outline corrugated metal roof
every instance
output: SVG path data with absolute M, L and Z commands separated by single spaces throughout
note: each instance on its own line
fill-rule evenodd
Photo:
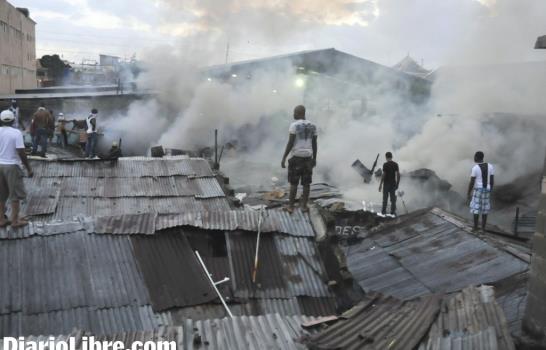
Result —
M 467 231 L 462 227 L 444 217 L 429 211 L 393 225 L 388 225 L 381 230 L 370 235 L 359 244 L 348 246 L 346 250 L 348 267 L 363 289 L 382 292 L 396 297 L 405 299 L 434 292 L 450 292 L 459 290 L 469 285 L 493 282 L 524 271 L 528 270 L 528 263 L 521 259 Z
M 130 237 L 89 235 L 82 232 L 70 234 L 3 241 L 0 245 L 0 305 L 0 313 L 22 312 L 26 315 L 88 306 L 103 308 L 130 305 L 142 305 L 149 304 L 149 297 L 133 257 Z
M 136 177 L 132 178 L 114 177 L 105 178 L 85 177 L 37 177 L 30 179 L 26 179 L 26 186 L 28 191 L 33 195 L 35 191 L 38 195 L 40 190 L 49 189 L 47 195 L 51 195 L 49 190 L 60 191 L 61 197 L 103 197 L 107 198 L 130 197 L 168 197 L 195 196 L 201 198 L 205 198 L 224 197 L 225 195 L 220 185 L 215 177 L 210 177 L 190 178 L 186 176 L 180 176 L 160 177 L 156 176 L 154 177 Z
M 32 165 L 37 177 L 92 177 L 96 178 L 109 177 L 136 178 L 134 177 L 166 177 L 178 175 L 195 177 L 210 176 L 214 175 L 207 161 L 200 158 L 174 157 L 161 158 L 136 157 L 132 158 L 121 158 L 114 162 L 110 161 L 88 161 L 84 160 L 64 161 L 32 161 Z
M 327 286 L 328 279 L 324 268 L 318 255 L 318 251 L 314 241 L 303 237 L 295 237 L 279 235 L 275 235 L 274 240 L 278 250 L 281 255 L 281 261 L 283 265 L 288 288 L 293 296 L 306 296 L 323 297 L 332 296 Z
M 251 299 L 237 303 L 230 303 L 229 307 L 233 315 L 239 315 L 254 316 L 266 314 L 279 314 L 283 316 L 295 316 L 299 315 L 312 316 L 328 316 L 336 314 L 336 302 L 334 298 L 296 297 L 285 299 Z M 161 324 L 177 326 L 183 324 L 186 319 L 202 320 L 219 318 L 223 318 L 228 316 L 223 306 L 218 303 L 212 304 L 207 304 L 199 305 L 163 311 L 157 314 Z
M 75 329 L 80 329 L 91 332 L 94 334 L 111 334 L 117 332 L 130 332 L 146 330 L 151 330 L 162 325 L 159 318 L 154 314 L 150 305 L 144 306 L 129 306 L 101 309 L 93 307 L 75 308 L 36 314 L 25 314 L 21 312 L 0 315 L 0 337 L 11 336 L 21 336 L 43 334 L 67 334 Z
M 31 192 L 26 203 L 25 210 L 26 215 L 41 215 L 54 213 L 56 209 L 59 198 L 60 190 L 54 187 L 43 187 L 45 188 L 40 188 L 35 191 Z
M 200 211 L 187 212 L 182 214 L 164 215 L 159 216 L 156 229 L 160 230 L 172 227 L 183 226 L 192 226 L 212 230 L 225 230 L 230 231 L 239 230 L 252 231 L 257 232 L 260 214 L 258 211 L 246 210 L 226 210 L 222 211 Z M 280 232 L 297 236 L 314 237 L 314 232 L 308 215 L 298 210 L 291 215 L 285 211 L 281 210 L 267 210 L 261 228 L 261 232 Z
M 439 312 L 441 297 L 435 296 L 426 297 L 412 301 L 401 301 L 391 297 L 385 297 L 378 294 L 368 294 L 366 299 L 342 315 L 337 321 L 321 331 L 307 338 L 306 344 L 313 349 L 353 349 L 357 350 L 378 349 L 406 350 L 415 348 L 426 334 Z
M 231 318 L 204 320 L 198 320 L 186 319 L 181 327 L 162 327 L 150 332 L 139 332 L 109 335 L 98 338 L 98 340 L 122 341 L 126 344 L 136 341 L 176 341 L 178 349 L 191 350 L 206 349 L 213 350 L 236 349 L 261 350 L 265 349 L 280 350 L 303 349 L 297 341 L 305 332 L 300 325 L 313 320 L 315 318 L 296 316 L 288 317 L 275 314 L 269 314 L 262 316 L 238 316 Z
M 499 348 L 495 331 L 493 327 L 486 328 L 486 330 L 474 333 L 461 335 L 454 335 L 450 337 L 437 338 L 435 343 L 425 348 L 422 347 L 418 350 L 466 350 L 464 349 L 473 350 L 484 350 L 499 349 Z
M 529 274 L 527 272 L 521 274 L 512 276 L 504 280 L 494 283 L 496 298 L 497 303 L 503 310 L 506 317 L 511 334 L 515 336 L 520 336 L 522 329 L 522 320 L 523 320 L 527 303 Z
M 187 320 L 184 326 L 185 335 L 183 348 L 188 350 L 199 349 L 239 349 L 258 350 L 267 349 L 290 350 L 303 349 L 297 341 L 305 332 L 300 326 L 304 323 L 313 319 L 299 316 L 283 317 L 277 314 L 270 314 L 261 316 L 241 316 L 221 319 L 197 321 Z
M 155 311 L 159 311 L 175 307 L 181 307 L 206 303 L 218 298 L 213 290 L 186 237 L 180 232 L 168 232 L 150 237 L 142 236 L 130 236 L 134 246 L 135 257 L 142 272 L 146 286 L 150 292 L 151 302 Z
M 42 219 L 45 220 L 70 220 L 76 217 L 83 216 L 111 216 L 131 214 L 151 213 L 166 214 L 176 214 L 190 212 L 215 211 L 221 211 L 230 210 L 230 206 L 228 200 L 224 198 L 197 199 L 193 197 L 134 197 L 112 198 L 87 198 L 65 197 L 59 201 L 55 215 Z
M 423 350 L 458 349 L 463 350 L 467 349 L 502 350 L 515 350 L 515 346 L 509 333 L 506 319 L 502 310 L 495 301 L 493 287 L 487 286 L 478 287 L 468 287 L 453 296 L 447 296 L 443 301 L 441 310 L 436 321 L 432 326 L 427 340 L 419 348 Z
M 370 239 L 366 239 L 357 246 L 350 246 L 346 248 L 345 253 L 348 268 L 354 278 L 365 291 L 380 291 L 388 295 L 392 295 L 402 299 L 408 299 L 433 293 L 432 291 L 423 284 L 397 261 L 398 260 L 387 253 L 383 248 Z
M 281 298 L 289 298 L 297 296 L 326 297 L 334 296 L 328 289 L 324 268 L 319 259 L 316 247 L 313 241 L 307 238 L 276 235 L 262 235 L 260 239 L 258 267 L 255 284 L 251 279 L 254 263 L 257 235 L 251 232 L 237 232 L 226 233 L 226 240 L 230 262 L 233 289 L 237 298 L 266 298 L 270 299 Z
M 25 179 L 29 200 L 23 211 L 27 216 L 33 216 L 35 220 L 44 221 L 72 219 L 77 216 L 110 216 L 130 214 L 151 213 L 169 214 L 210 210 L 230 210 L 231 206 L 220 184 L 214 175 L 207 161 L 203 159 L 172 157 L 174 158 L 122 158 L 115 162 L 107 161 L 34 161 L 35 177 Z
M 285 279 L 285 272 L 281 263 L 281 258 L 271 235 L 261 235 L 259 250 L 259 263 L 256 276 L 256 282 L 252 283 L 252 274 L 254 266 L 257 234 L 248 232 L 233 232 L 226 235 L 226 239 L 232 279 L 232 285 L 236 297 L 247 299 L 250 298 L 288 298 L 294 296 L 289 292 L 287 284 L 290 282 Z
M 35 235 L 51 235 L 76 232 L 86 230 L 86 226 L 79 220 L 73 220 L 69 221 L 64 221 L 60 222 L 56 221 L 47 222 L 47 223 L 36 221 L 30 222 L 26 227 L 14 229 L 10 226 L 4 228 L 0 228 L 0 239 L 18 239 L 28 237 Z
M 155 234 L 155 222 L 157 218 L 157 213 L 147 213 L 145 214 L 139 214 L 103 217 L 97 217 L 94 221 L 94 232 L 97 233 L 120 234 Z

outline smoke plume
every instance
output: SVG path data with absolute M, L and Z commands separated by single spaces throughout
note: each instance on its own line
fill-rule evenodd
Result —
M 378 202 L 380 198 L 376 185 L 365 185 L 350 165 L 357 157 L 370 167 L 377 154 L 393 151 L 403 171 L 428 167 L 453 184 L 455 190 L 464 195 L 475 150 L 485 151 L 486 159 L 496 165 L 498 182 L 504 183 L 540 168 L 544 158 L 546 122 L 546 102 L 542 96 L 546 77 L 546 64 L 527 61 L 538 56 L 532 49 L 536 36 L 542 34 L 542 22 L 536 17 L 546 13 L 546 3 L 532 0 L 487 2 L 488 7 L 473 0 L 446 2 L 447 6 L 461 6 L 456 13 L 457 23 L 448 22 L 447 26 L 456 26 L 448 34 L 449 44 L 437 47 L 448 66 L 437 69 L 428 104 L 414 104 L 404 90 L 396 90 L 390 77 L 379 72 L 365 84 L 349 84 L 330 76 L 300 75 L 296 67 L 278 66 L 254 72 L 251 79 L 241 76 L 226 80 L 211 78 L 200 68 L 223 56 L 226 39 L 237 41 L 245 40 L 246 32 L 261 36 L 273 46 L 325 25 L 368 25 L 372 33 L 375 25 L 389 35 L 393 42 L 405 37 L 409 28 L 399 25 L 418 10 L 400 11 L 397 1 L 314 1 L 310 0 L 266 2 L 254 1 L 199 1 L 179 2 L 163 0 L 171 6 L 170 19 L 178 14 L 188 16 L 198 29 L 177 47 L 154 48 L 147 57 L 148 70 L 139 80 L 139 86 L 155 92 L 156 98 L 135 103 L 126 114 L 112 124 L 143 150 L 156 143 L 175 148 L 193 149 L 212 145 L 213 129 L 220 129 L 222 143 L 238 143 L 237 153 L 226 152 L 223 168 L 235 181 L 268 185 L 272 176 L 285 177 L 279 163 L 287 140 L 292 108 L 303 102 L 308 109 L 308 118 L 318 125 L 319 133 L 319 155 L 315 181 L 327 181 L 340 187 L 348 198 Z M 410 197 L 407 201 L 425 205 L 427 193 L 418 193 L 408 180 L 404 186 Z M 420 0 L 415 6 L 425 9 L 438 9 L 438 1 Z M 339 76 L 354 76 L 363 73 L 347 67 Z M 305 78 L 305 89 L 294 82 Z M 441 26 L 442 22 L 431 16 L 433 25 Z M 435 35 L 420 27 L 415 31 Z

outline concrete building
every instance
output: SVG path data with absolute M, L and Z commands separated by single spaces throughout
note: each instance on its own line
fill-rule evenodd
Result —
M 8 94 L 13 93 L 15 89 L 28 88 L 35 88 L 37 84 L 36 75 L 36 71 L 35 22 L 30 18 L 28 9 L 16 8 L 5 0 L 0 0 L 0 94 Z

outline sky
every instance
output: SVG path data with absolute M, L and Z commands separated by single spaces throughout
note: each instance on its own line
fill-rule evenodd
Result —
M 69 61 L 97 60 L 99 53 L 115 55 L 129 59 L 134 55 L 139 59 L 166 45 L 172 45 L 182 52 L 199 57 L 202 64 L 216 64 L 225 62 L 228 43 L 229 53 L 227 58 L 230 62 L 298 51 L 332 47 L 391 67 L 408 54 L 428 68 L 436 68 L 445 64 L 529 61 L 544 60 L 544 54 L 532 49 L 536 37 L 546 33 L 546 1 L 542 0 L 277 0 L 83 0 L 9 0 L 14 6 L 29 8 L 31 16 L 36 22 L 37 56 L 57 53 Z

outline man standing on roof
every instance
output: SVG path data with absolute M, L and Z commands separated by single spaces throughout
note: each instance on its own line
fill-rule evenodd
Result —
M 31 129 L 35 138 L 35 142 L 33 144 L 32 154 L 36 156 L 38 147 L 39 146 L 41 147 L 41 151 L 40 155 L 45 158 L 46 156 L 48 140 L 50 132 L 54 129 L 54 122 L 53 118 L 50 113 L 45 107 L 44 103 L 41 103 L 39 108 L 34 114 L 32 122 Z
M 63 146 L 61 147 L 66 148 L 68 145 L 68 139 L 66 127 L 67 120 L 65 118 L 63 113 L 62 112 L 58 114 L 57 125 L 57 135 L 56 133 L 57 139 L 57 144 Z
M 488 214 L 491 208 L 490 200 L 490 196 L 494 183 L 494 167 L 490 164 L 484 162 L 484 153 L 480 151 L 475 153 L 474 160 L 476 164 L 473 167 L 471 171 L 471 176 L 467 195 L 470 202 L 470 210 L 474 217 L 474 225 L 473 230 L 478 232 L 479 216 L 482 215 L 482 230 L 485 232 Z
M 4 215 L 6 211 L 6 203 L 8 199 L 11 201 L 11 224 L 13 228 L 25 226 L 29 223 L 19 217 L 20 209 L 20 202 L 25 199 L 26 195 L 23 179 L 23 174 L 20 165 L 22 161 L 28 172 L 28 176 L 32 177 L 33 173 L 25 153 L 25 149 L 22 132 L 12 126 L 15 121 L 15 115 L 9 110 L 5 110 L 0 113 L 0 227 L 6 227 L 10 222 L 5 219 Z
M 317 133 L 316 126 L 305 119 L 305 108 L 302 104 L 294 108 L 294 117 L 295 121 L 289 126 L 289 139 L 281 163 L 282 168 L 286 168 L 286 160 L 291 152 L 292 156 L 288 161 L 288 180 L 290 184 L 289 204 L 286 210 L 292 214 L 296 198 L 298 185 L 301 182 L 303 189 L 300 206 L 304 212 L 308 211 L 308 203 L 310 192 L 310 185 L 312 182 L 312 177 L 313 169 L 316 165 L 317 153 Z
M 379 187 L 379 192 L 383 192 L 382 215 L 386 215 L 386 211 L 388 202 L 388 198 L 390 195 L 391 207 L 391 215 L 396 215 L 396 199 L 397 201 L 396 192 L 398 189 L 400 181 L 400 175 L 398 163 L 393 161 L 393 156 L 391 152 L 386 152 L 385 156 L 387 161 L 384 163 L 383 168 L 382 175 Z
M 86 153 L 86 158 L 93 158 L 96 156 L 96 152 L 97 136 L 98 138 L 97 131 L 97 124 L 96 120 L 98 112 L 98 109 L 92 109 L 91 114 L 87 117 L 86 122 L 87 129 L 86 134 L 87 134 Z

